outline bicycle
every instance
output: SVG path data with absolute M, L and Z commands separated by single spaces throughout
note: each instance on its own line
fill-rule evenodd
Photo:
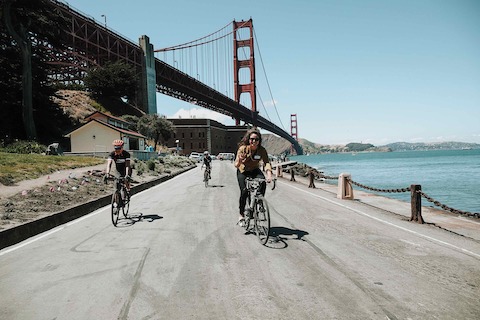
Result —
M 267 180 L 260 178 L 253 178 L 247 177 L 246 180 L 247 197 L 246 212 L 249 212 L 245 216 L 244 226 L 245 230 L 249 231 L 250 224 L 250 220 L 253 219 L 255 232 L 259 241 L 262 245 L 266 244 L 269 238 L 270 226 L 270 216 L 268 203 L 261 192 L 261 184 Z M 276 185 L 276 180 L 272 179 L 273 185 L 272 190 L 274 190 Z
M 114 181 L 115 189 L 112 196 L 111 206 L 111 210 L 112 222 L 115 227 L 118 222 L 119 216 L 119 212 L 121 209 L 125 218 L 128 218 L 129 207 L 130 203 L 130 194 L 126 187 L 125 183 L 126 181 L 125 177 L 117 177 L 113 176 Z
M 205 186 L 206 187 L 208 187 L 208 183 L 210 178 L 211 178 L 211 167 L 206 166 L 205 168 L 203 182 L 204 180 Z

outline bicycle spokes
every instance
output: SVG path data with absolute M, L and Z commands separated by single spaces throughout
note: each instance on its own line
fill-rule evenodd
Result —
M 259 240 L 262 244 L 266 244 L 268 240 L 269 236 L 270 226 L 270 218 L 268 206 L 266 200 L 262 199 L 257 201 L 257 203 L 254 214 L 255 224 L 255 229 L 257 236 Z

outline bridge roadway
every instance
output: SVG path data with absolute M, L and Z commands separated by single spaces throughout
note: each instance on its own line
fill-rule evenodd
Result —
M 271 208 L 273 241 L 262 247 L 253 234 L 245 234 L 243 229 L 236 225 L 238 192 L 234 169 L 230 162 L 214 160 L 211 187 L 203 187 L 201 168 L 191 170 L 157 186 L 133 196 L 131 204 L 132 219 L 121 220 L 118 228 L 112 227 L 108 206 L 82 218 L 0 251 L 0 319 L 312 319 L 480 319 L 480 241 L 435 227 L 408 222 L 404 217 L 357 201 L 339 200 L 327 189 L 307 189 L 306 184 L 280 179 L 276 189 L 266 191 Z

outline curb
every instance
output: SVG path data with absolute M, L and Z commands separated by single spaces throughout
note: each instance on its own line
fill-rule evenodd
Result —
M 12 245 L 16 244 L 29 238 L 81 217 L 90 213 L 111 203 L 112 194 L 82 204 L 40 219 L 29 222 L 0 232 L 0 250 Z M 140 184 L 131 188 L 134 193 L 138 193 L 171 179 L 176 176 L 197 167 L 195 166 L 191 166 L 173 174 L 160 177 L 160 178 Z

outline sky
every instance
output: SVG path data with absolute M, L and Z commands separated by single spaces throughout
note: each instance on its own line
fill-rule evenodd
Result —
M 218 30 L 234 20 L 238 21 L 252 19 L 263 64 L 269 86 L 256 85 L 261 95 L 272 97 L 275 103 L 265 104 L 269 114 L 274 122 L 282 125 L 290 133 L 290 114 L 297 114 L 297 136 L 319 144 L 371 143 L 377 146 L 395 142 L 435 142 L 454 141 L 480 143 L 480 0 L 225 0 L 177 0 L 173 1 L 155 0 L 61 0 L 101 23 L 107 22 L 108 27 L 137 43 L 140 36 L 146 34 L 156 49 L 180 44 L 200 38 Z M 228 125 L 234 125 L 229 117 L 157 93 L 157 112 L 168 117 L 189 116 L 214 119 Z M 255 51 L 258 74 L 258 55 Z

